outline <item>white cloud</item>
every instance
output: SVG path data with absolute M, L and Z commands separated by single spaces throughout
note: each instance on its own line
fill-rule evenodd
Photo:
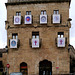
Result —
M 5 48 L 5 47 L 7 43 L 0 40 L 0 48 Z
M 5 3 L 8 1 L 6 0 L 1 0 L 0 3 L 0 48 L 4 48 L 7 44 L 6 45 L 7 39 L 7 34 L 5 29 L 5 25 L 6 15 L 6 10 Z
M 71 0 L 70 11 L 69 9 L 70 15 L 69 13 L 70 18 L 72 18 L 71 26 L 70 33 L 70 44 L 74 46 L 75 49 L 75 9 L 74 11 L 75 5 L 75 0 Z
M 73 38 L 72 36 L 70 39 L 70 44 L 74 46 L 75 49 L 75 37 Z

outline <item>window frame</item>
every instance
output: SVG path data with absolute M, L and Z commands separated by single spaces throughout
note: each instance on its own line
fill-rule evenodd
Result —
M 0 53 L 0 58 L 2 58 L 2 53 Z
M 34 38 L 36 39 L 38 35 L 38 39 L 39 37 L 39 32 L 38 31 L 36 32 L 32 32 L 32 38 Z M 35 37 L 33 37 L 33 36 L 34 36 Z
M 21 12 L 16 12 L 16 16 L 21 16 Z
M 18 33 L 13 33 L 12 35 L 12 39 L 18 39 Z
M 31 11 L 26 11 L 26 15 L 31 15 Z
M 47 11 L 46 13 L 46 10 L 41 10 L 41 15 L 46 15 Z
M 59 38 L 63 38 L 64 36 L 64 32 L 58 32 L 58 36 Z
M 53 14 L 59 14 L 59 10 L 55 10 L 54 9 Z

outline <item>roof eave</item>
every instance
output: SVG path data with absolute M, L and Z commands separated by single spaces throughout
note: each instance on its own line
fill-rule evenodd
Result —
M 14 5 L 27 4 L 31 4 L 44 3 L 58 3 L 65 2 L 69 2 L 69 6 L 71 2 L 71 0 L 43 0 L 45 1 L 39 0 L 41 1 L 30 1 L 18 2 L 11 2 L 5 3 L 6 7 L 9 5 Z

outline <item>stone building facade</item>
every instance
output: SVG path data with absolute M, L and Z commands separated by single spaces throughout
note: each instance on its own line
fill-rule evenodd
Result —
M 70 56 L 68 52 L 69 38 L 69 28 L 71 27 L 69 19 L 69 14 L 70 0 L 8 0 L 7 4 L 6 2 L 7 12 L 7 19 L 6 23 L 7 35 L 7 39 L 8 49 L 9 47 L 7 58 L 7 62 L 10 66 L 9 71 L 9 73 L 14 72 L 21 72 L 26 75 L 41 75 L 66 74 L 70 73 Z
M 7 61 L 7 54 L 8 50 L 4 48 L 1 48 L 0 51 L 0 74 L 2 72 L 6 72 L 6 71 L 7 67 L 6 69 Z

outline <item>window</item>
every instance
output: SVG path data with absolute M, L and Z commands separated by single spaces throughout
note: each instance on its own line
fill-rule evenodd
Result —
M 39 38 L 39 32 L 32 32 L 32 38 L 34 39 L 35 38 Z
M 59 14 L 59 10 L 54 10 L 54 14 Z
M 2 57 L 2 53 L 0 53 L 0 57 Z
M 0 72 L 3 72 L 3 64 L 1 60 L 0 63 Z
M 58 37 L 64 37 L 64 32 L 58 32 Z
M 46 15 L 46 10 L 42 10 L 41 13 L 41 15 Z
M 21 16 L 21 12 L 16 12 L 16 16 Z
M 31 11 L 26 11 L 26 15 L 31 15 Z
M 12 39 L 18 39 L 18 34 L 17 33 L 13 33 L 12 35 Z

